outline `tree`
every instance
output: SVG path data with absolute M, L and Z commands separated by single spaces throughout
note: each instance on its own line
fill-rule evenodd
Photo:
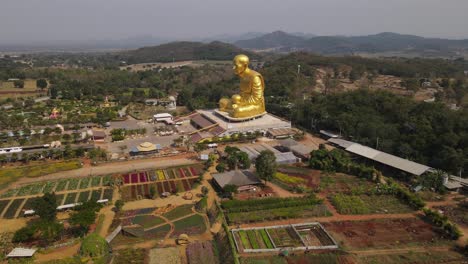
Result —
M 15 80 L 14 83 L 14 87 L 17 88 L 24 88 L 24 80 Z
M 255 162 L 256 171 L 258 176 L 266 182 L 271 180 L 275 174 L 277 169 L 276 158 L 273 152 L 264 149 L 256 159 Z
M 237 193 L 238 187 L 236 185 L 228 184 L 229 185 L 225 185 L 223 189 L 224 191 L 225 192 L 230 194 L 231 196 L 233 193 Z
M 48 84 L 46 80 L 44 79 L 38 79 L 36 82 L 36 86 L 42 90 L 44 90 L 47 86 Z
M 71 214 L 69 220 L 70 224 L 78 226 L 78 235 L 81 236 L 87 233 L 90 225 L 94 223 L 97 215 L 96 213 L 101 207 L 95 200 L 91 200 L 84 203 L 76 208 L 76 211 Z
M 39 217 L 43 220 L 51 222 L 54 222 L 56 218 L 56 212 L 57 204 L 56 197 L 54 193 L 45 193 L 43 196 L 33 201 L 32 208 Z
M 220 173 L 224 172 L 226 169 L 226 164 L 223 162 L 221 162 L 216 166 L 216 170 Z
M 156 189 L 154 185 L 152 185 L 149 190 L 150 196 L 152 199 L 156 198 L 156 193 L 157 195 Z
M 50 97 L 53 99 L 56 99 L 58 95 L 58 89 L 54 86 L 53 86 L 49 89 L 50 93 Z
M 114 205 L 115 205 L 115 207 L 117 211 L 121 211 L 122 207 L 123 209 L 124 203 L 122 200 L 117 200 Z

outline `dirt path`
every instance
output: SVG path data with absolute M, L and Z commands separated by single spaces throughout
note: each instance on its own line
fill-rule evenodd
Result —
M 278 186 L 270 182 L 268 182 L 267 181 L 266 186 L 272 189 L 275 194 L 282 198 L 293 197 L 302 197 L 306 195 L 302 194 L 293 193 Z
M 77 254 L 79 250 L 80 246 L 80 242 L 71 246 L 65 247 L 59 249 L 55 249 L 55 250 L 49 253 L 39 253 L 35 254 L 35 262 L 39 263 L 46 262 L 52 260 L 60 260 L 66 258 L 71 257 Z

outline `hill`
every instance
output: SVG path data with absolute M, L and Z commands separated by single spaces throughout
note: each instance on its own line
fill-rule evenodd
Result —
M 235 44 L 236 45 L 243 48 L 258 49 L 266 49 L 284 47 L 297 47 L 301 46 L 306 39 L 303 37 L 290 34 L 286 33 L 282 31 L 277 31 L 250 39 L 237 41 Z
M 411 35 L 406 35 L 388 32 L 373 35 L 348 37 L 344 36 L 317 36 L 310 38 L 301 37 L 278 31 L 251 39 L 239 41 L 235 43 L 238 47 L 250 49 L 276 49 L 281 48 L 281 51 L 290 50 L 302 50 L 324 54 L 344 54 L 367 53 L 382 53 L 397 52 L 403 54 L 410 54 L 424 56 L 468 56 L 468 39 L 462 40 L 457 40 L 434 38 L 427 38 Z
M 118 57 L 130 64 L 138 63 L 161 62 L 166 62 L 190 60 L 232 60 L 233 57 L 238 54 L 243 53 L 247 55 L 252 59 L 258 59 L 259 55 L 244 50 L 232 45 L 217 41 L 209 43 L 193 42 L 181 41 L 183 42 L 173 42 L 156 46 L 139 48 L 139 49 L 127 51 L 119 53 Z

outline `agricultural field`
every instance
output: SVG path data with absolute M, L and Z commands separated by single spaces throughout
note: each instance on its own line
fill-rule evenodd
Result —
M 239 252 L 243 253 L 254 252 L 264 252 L 279 251 L 284 248 L 290 248 L 298 250 L 304 250 L 306 247 L 318 249 L 336 249 L 337 246 L 331 237 L 326 232 L 320 224 L 316 223 L 308 223 L 306 224 L 286 225 L 255 228 L 237 229 L 233 229 L 232 232 Z
M 331 214 L 327 209 L 322 200 L 318 199 L 313 196 L 308 197 L 292 198 L 268 198 L 242 201 L 234 200 L 222 202 L 222 207 L 225 211 L 227 219 L 230 224 L 239 224 L 253 222 L 258 222 L 268 220 L 274 220 L 294 218 L 316 217 L 323 216 L 330 216 Z
M 340 193 L 364 192 L 375 187 L 375 184 L 365 179 L 341 173 L 335 173 L 333 174 L 322 174 L 320 178 L 320 185 L 319 187 L 320 191 L 327 194 Z
M 119 235 L 112 243 L 117 244 L 134 243 L 144 241 L 148 239 L 162 239 L 166 236 L 169 235 L 174 238 L 178 237 L 180 234 L 197 235 L 204 233 L 207 229 L 205 218 L 201 215 L 193 212 L 192 209 L 193 205 L 185 205 L 177 207 L 145 208 L 140 209 L 123 211 L 120 218 L 119 223 L 124 227 L 131 227 L 135 225 L 139 225 L 142 233 L 141 237 L 136 237 L 129 235 Z M 171 232 L 171 223 L 174 227 L 173 232 Z M 167 219 L 167 221 L 161 217 L 162 216 Z
M 403 247 L 411 245 L 419 245 L 423 246 L 434 245 L 435 243 L 446 244 L 451 242 L 441 236 L 442 235 L 435 231 L 434 227 L 430 224 L 418 218 L 409 218 L 407 219 L 385 219 L 361 221 L 348 221 L 328 222 L 322 224 L 332 237 L 342 246 L 348 249 L 354 250 L 370 248 L 384 248 Z
M 210 241 L 205 241 L 203 242 L 197 242 L 189 244 L 186 249 L 186 253 L 188 261 L 188 264 L 196 264 L 200 263 L 207 264 L 217 264 L 218 262 L 215 255 L 212 242 Z
M 175 247 L 168 247 L 166 248 L 155 248 L 150 250 L 149 253 L 149 263 L 152 264 L 182 264 L 181 255 L 180 257 L 179 250 Z M 197 262 L 200 263 L 205 263 L 203 262 Z M 189 262 L 189 264 L 193 263 Z
M 257 257 L 240 257 L 240 264 L 302 264 L 306 263 L 329 264 L 352 264 L 356 263 L 352 256 L 341 254 L 343 253 L 334 253 L 312 254 L 304 254 L 292 256 L 284 257 L 274 255 Z
M 110 175 L 106 176 L 97 176 L 85 178 L 79 178 L 63 179 L 51 181 L 41 182 L 25 185 L 15 189 L 11 189 L 2 194 L 0 198 L 8 198 L 25 196 L 34 195 L 40 195 L 44 193 L 51 192 L 60 192 L 78 190 L 82 189 L 91 188 L 104 187 L 110 185 L 112 180 Z
M 113 189 L 101 189 L 103 188 L 90 191 L 72 192 L 56 194 L 57 205 L 70 204 L 77 202 L 84 202 L 90 200 L 98 200 L 102 198 L 111 201 L 113 197 Z M 40 196 L 25 198 L 10 199 L 6 199 L 0 200 L 0 217 L 5 210 L 3 217 L 6 218 L 14 218 L 16 210 L 20 210 L 19 211 L 18 217 L 22 217 L 25 210 L 32 209 L 32 205 L 34 200 Z M 8 207 L 8 205 L 12 199 L 13 201 Z M 21 204 L 25 200 L 24 206 Z
M 461 227 L 464 228 L 468 228 L 468 202 L 466 202 L 458 204 L 458 206 L 441 206 L 433 208 L 441 211 L 443 215 L 447 216 L 449 220 L 455 223 Z
M 207 229 L 205 222 L 205 220 L 202 216 L 198 214 L 195 214 L 173 222 L 174 226 L 174 232 L 170 236 L 175 238 L 177 237 L 181 234 L 186 234 L 190 236 L 193 235 L 198 235 L 204 233 Z
M 284 166 L 279 166 L 277 174 L 274 177 L 272 181 L 273 182 L 283 188 L 292 192 L 305 192 L 316 191 L 320 185 L 320 171 L 310 169 L 283 165 Z
M 337 194 L 332 196 L 330 200 L 334 206 L 340 214 L 380 214 L 385 213 L 389 214 L 398 213 L 409 213 L 415 211 L 407 205 L 402 203 L 399 199 L 394 196 L 390 195 L 355 195 Z
M 425 263 L 429 264 L 450 263 L 466 263 L 466 257 L 459 253 L 454 251 L 433 251 L 429 250 L 426 252 L 410 252 L 406 254 L 401 254 L 395 253 L 387 255 L 383 255 L 363 256 L 357 257 L 359 264 L 404 264 Z
M 165 192 L 174 193 L 187 191 L 191 190 L 196 183 L 201 172 L 201 165 L 192 165 L 187 167 L 180 167 L 163 169 L 159 169 L 152 171 L 145 171 L 125 174 L 121 176 L 122 184 L 123 182 L 122 195 L 123 200 L 128 201 L 146 198 L 152 198 L 152 193 L 156 196 L 160 195 Z
M 76 169 L 81 167 L 80 161 L 76 160 L 69 161 L 63 161 L 59 162 L 42 164 L 38 165 L 23 166 L 19 166 L 8 168 L 2 168 L 0 171 L 0 188 L 4 187 L 22 177 L 27 177 L 32 178 L 41 176 L 57 172 L 71 170 Z
M 146 250 L 137 248 L 138 249 L 131 248 L 127 248 L 125 249 L 116 251 L 113 253 L 114 255 L 113 263 L 118 264 L 139 263 L 144 263 L 144 262 L 146 255 Z

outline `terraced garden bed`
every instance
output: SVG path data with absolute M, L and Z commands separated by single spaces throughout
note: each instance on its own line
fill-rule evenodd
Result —
M 56 196 L 56 201 L 58 206 L 62 205 L 64 201 L 65 194 L 59 194 L 57 195 Z
M 102 189 L 96 189 L 98 190 L 93 190 L 91 196 L 90 200 L 91 199 L 92 200 L 96 200 L 94 201 L 100 200 L 102 191 Z
M 69 180 L 68 181 L 68 185 L 67 190 L 75 190 L 77 189 L 79 185 L 80 179 L 76 178 L 74 178 Z
M 23 199 L 15 199 L 10 205 L 4 214 L 4 218 L 11 219 L 13 219 L 14 218 L 17 211 L 22 209 L 20 208 L 19 208 L 23 202 L 25 200 Z
M 171 229 L 170 225 L 168 224 L 167 224 L 156 228 L 148 230 L 144 232 L 144 236 L 147 238 L 154 239 L 161 239 L 165 237 L 169 232 Z
M 68 180 L 66 179 L 62 179 L 60 180 L 59 180 L 55 189 L 55 193 L 56 192 L 64 191 L 67 186 Z
M 113 195 L 113 189 L 104 189 L 104 193 L 102 198 L 105 199 L 109 199 L 107 200 L 112 201 Z
M 85 192 L 80 192 L 79 194 L 78 201 L 76 202 L 81 202 L 81 203 L 85 202 L 89 200 L 90 191 L 83 191 Z
M 141 226 L 145 229 L 153 227 L 164 223 L 165 222 L 162 218 L 152 215 L 136 215 L 131 221 L 132 224 L 137 224 Z
M 76 192 L 72 193 L 68 193 L 66 196 L 65 201 L 63 204 L 70 204 L 75 203 L 76 198 L 77 194 Z
M 11 200 L 0 200 L 0 216 L 2 215 L 3 211 L 6 207 L 10 201 Z
M 206 227 L 205 222 L 203 217 L 197 214 L 190 216 L 177 221 L 173 222 L 174 226 L 174 231 L 171 235 L 171 237 L 177 237 L 181 234 L 194 235 L 202 234 L 206 231 Z
M 192 205 L 188 204 L 190 205 L 183 205 L 175 208 L 168 212 L 162 215 L 166 218 L 170 220 L 174 220 L 193 213 L 192 209 Z
M 84 189 L 88 188 L 90 182 L 90 178 L 82 178 L 79 185 L 79 189 Z
M 104 177 L 93 177 L 91 181 L 91 187 L 96 187 L 101 185 L 101 182 Z

